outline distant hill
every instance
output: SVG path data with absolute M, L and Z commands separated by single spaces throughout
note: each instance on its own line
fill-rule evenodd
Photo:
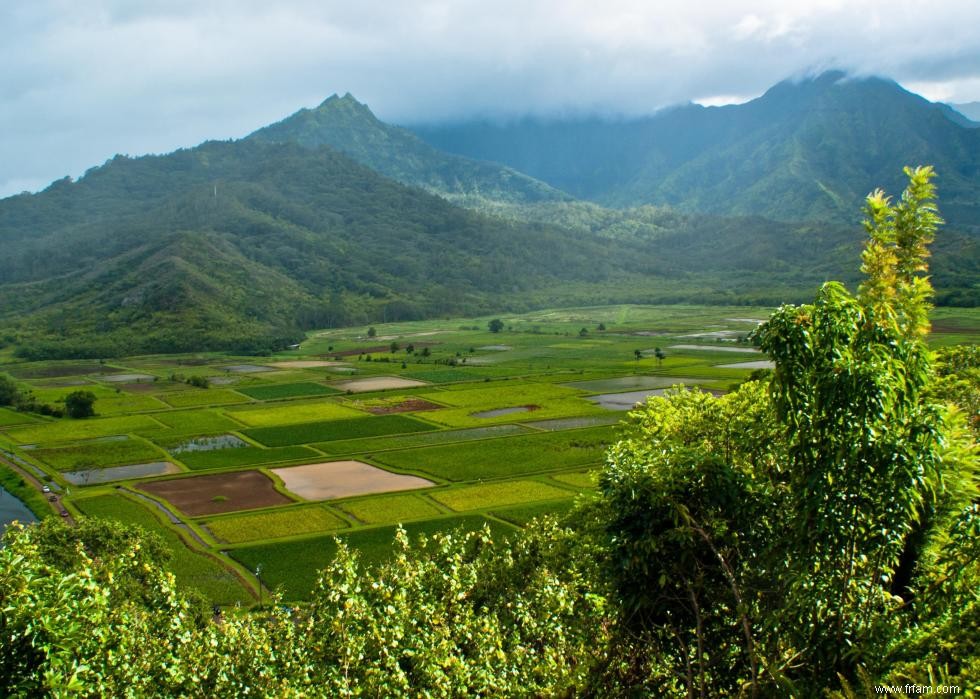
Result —
M 313 148 L 248 141 L 206 144 L 164 156 L 114 159 L 75 182 L 60 180 L 43 192 L 0 200 L 0 323 L 10 329 L 7 336 L 45 356 L 63 353 L 104 356 L 123 351 L 241 348 L 282 344 L 305 328 L 371 320 L 384 313 L 389 320 L 496 310 L 505 294 L 512 299 L 532 290 L 576 282 L 597 283 L 646 273 L 650 260 L 622 247 L 612 251 L 595 237 L 548 226 L 497 220 L 453 206 L 442 199 L 396 183 L 326 147 Z
M 958 228 L 980 228 L 980 131 L 953 122 L 944 105 L 936 105 L 881 78 L 852 79 L 835 71 L 807 80 L 781 82 L 759 98 L 741 105 L 707 107 L 691 104 L 667 109 L 646 118 L 612 120 L 595 118 L 555 120 L 525 119 L 507 123 L 480 121 L 412 126 L 412 130 L 437 148 L 474 158 L 502 163 L 576 196 L 609 206 L 668 205 L 685 211 L 721 215 L 756 215 L 779 220 L 858 221 L 864 196 L 876 186 L 899 192 L 904 164 L 933 164 L 940 174 L 939 185 L 947 219 Z
M 492 163 L 476 161 L 441 151 L 424 142 L 408 130 L 387 124 L 377 119 L 368 107 L 349 94 L 342 97 L 331 96 L 315 109 L 302 109 L 284 120 L 258 130 L 250 135 L 249 139 L 278 143 L 296 143 L 310 149 L 326 145 L 347 155 L 356 161 L 394 180 L 439 194 L 451 200 L 480 199 L 519 203 L 570 200 L 569 196 L 541 182 L 507 167 Z
M 980 102 L 972 102 L 968 103 L 950 104 L 949 106 L 975 123 L 980 122 Z

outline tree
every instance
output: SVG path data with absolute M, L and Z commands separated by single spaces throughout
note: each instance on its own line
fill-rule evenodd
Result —
M 94 405 L 96 397 L 91 391 L 74 391 L 66 396 L 65 401 L 65 409 L 66 413 L 69 417 L 77 419 L 95 416 Z
M 0 374 L 0 406 L 15 405 L 20 397 L 20 391 L 15 381 L 9 376 L 5 374 Z
M 503 321 L 498 318 L 492 320 L 488 322 L 488 327 L 491 333 L 499 333 L 504 327 Z
M 640 360 L 642 356 L 642 350 L 638 349 L 634 349 L 634 357 L 636 361 Z
M 666 357 L 663 351 L 657 346 L 654 351 L 658 364 L 658 366 L 662 366 L 663 361 Z
M 758 343 L 776 364 L 770 380 L 747 383 L 719 400 L 687 391 L 671 392 L 632 414 L 633 427 L 613 450 L 600 480 L 600 517 L 610 546 L 609 571 L 619 601 L 623 663 L 612 681 L 655 694 L 669 694 L 679 681 L 687 695 L 768 694 L 809 695 L 865 672 L 886 675 L 890 658 L 901 657 L 909 634 L 929 613 L 945 623 L 960 614 L 966 627 L 977 614 L 966 590 L 980 580 L 968 532 L 980 532 L 980 515 L 975 504 L 977 458 L 961 416 L 930 400 L 931 355 L 924 341 L 931 288 L 925 275 L 927 250 L 938 222 L 929 167 L 906 171 L 911 183 L 895 207 L 878 191 L 869 198 L 863 283 L 856 297 L 835 281 L 824 284 L 812 305 L 780 307 L 757 332 Z
M 372 338 L 376 337 L 377 333 L 376 329 L 373 326 L 368 328 L 367 333 L 368 338 Z
M 597 327 L 597 330 L 600 331 L 605 331 L 606 329 L 606 327 L 604 323 L 600 322 Z
M 589 333 L 587 329 L 583 327 L 583 328 L 580 329 L 579 333 L 579 337 L 587 337 Z

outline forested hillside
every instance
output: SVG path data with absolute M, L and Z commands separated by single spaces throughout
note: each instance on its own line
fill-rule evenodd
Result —
M 650 272 L 651 255 L 628 253 L 628 246 L 613 251 L 590 236 L 549 227 L 495 220 L 454 207 L 437 197 L 395 183 L 329 149 L 242 141 L 209 144 L 159 157 L 117 158 L 75 182 L 60 181 L 38 195 L 20 195 L 0 202 L 0 233 L 6 253 L 0 261 L 0 304 L 4 320 L 30 353 L 81 353 L 98 356 L 153 349 L 163 351 L 280 345 L 298 336 L 300 328 L 339 324 L 383 314 L 392 319 L 467 312 L 496 307 L 499 296 L 571 281 L 594 282 Z

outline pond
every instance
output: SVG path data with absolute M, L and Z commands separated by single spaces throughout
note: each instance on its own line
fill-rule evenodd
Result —
M 618 393 L 613 393 L 587 397 L 585 399 L 597 404 L 606 409 L 623 411 L 624 410 L 630 410 L 640 403 L 644 403 L 649 396 L 662 396 L 667 389 L 661 388 L 655 389 Z
M 66 472 L 62 474 L 66 481 L 75 485 L 93 485 L 134 478 L 171 474 L 180 472 L 180 468 L 170 462 L 161 461 L 149 463 L 129 465 L 105 468 Z
M 22 501 L 18 499 L 0 486 L 0 530 L 5 529 L 7 525 L 16 520 L 22 523 L 29 523 L 37 521 L 37 517 L 33 513 Z

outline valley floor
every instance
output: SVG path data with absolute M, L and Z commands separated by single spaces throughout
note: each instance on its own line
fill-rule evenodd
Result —
M 0 408 L 0 445 L 4 458 L 48 485 L 69 517 L 100 516 L 140 525 L 160 535 L 174 554 L 170 566 L 180 582 L 220 605 L 251 604 L 273 589 L 291 602 L 308 598 L 318 569 L 324 567 L 342 541 L 372 562 L 390 555 L 397 525 L 413 536 L 457 528 L 487 527 L 502 537 L 541 514 L 563 512 L 592 489 L 607 448 L 617 437 L 617 424 L 633 404 L 678 384 L 721 393 L 769 364 L 749 343 L 748 335 L 768 313 L 760 308 L 690 306 L 614 306 L 554 310 L 502 317 L 503 329 L 492 334 L 486 318 L 404 323 L 315 332 L 297 349 L 262 358 L 211 354 L 135 357 L 121 360 L 17 363 L 7 356 L 0 368 L 31 389 L 39 402 L 57 405 L 71 392 L 85 389 L 96 395 L 96 417 L 80 420 L 47 418 Z M 975 309 L 937 309 L 933 316 L 936 345 L 980 340 L 980 313 Z M 207 378 L 209 388 L 191 386 L 192 377 Z

